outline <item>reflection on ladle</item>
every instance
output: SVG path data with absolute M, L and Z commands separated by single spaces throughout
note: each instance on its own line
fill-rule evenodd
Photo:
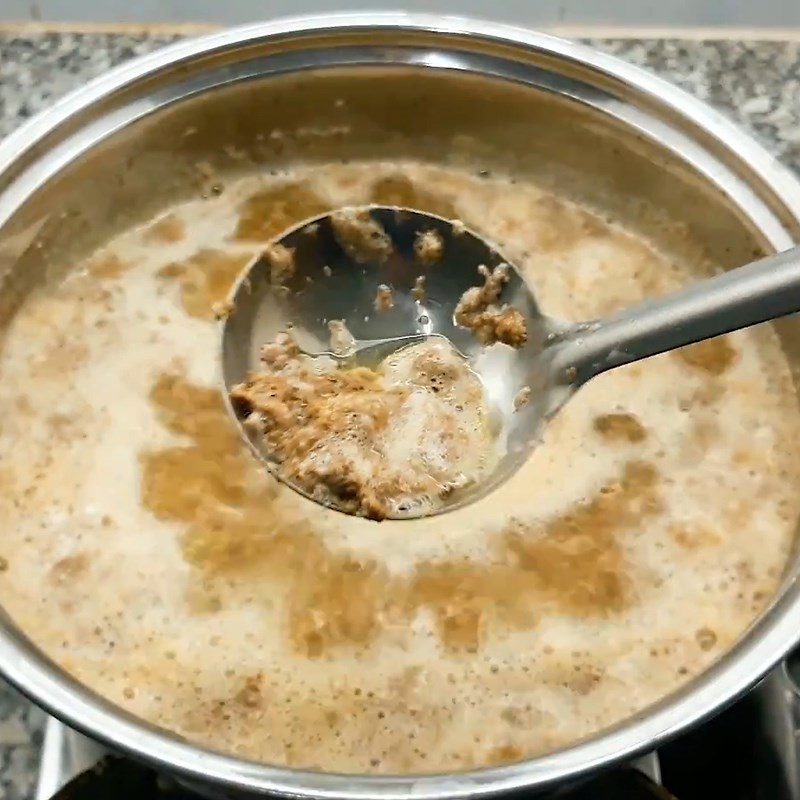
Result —
M 420 516 L 451 510 L 481 498 L 511 476 L 528 457 L 540 437 L 543 424 L 588 380 L 606 370 L 800 310 L 800 250 L 795 248 L 701 282 L 658 299 L 650 300 L 605 319 L 579 324 L 558 322 L 541 314 L 531 290 L 506 258 L 494 247 L 461 224 L 413 210 L 371 206 L 363 211 L 385 241 L 371 241 L 367 258 L 337 236 L 334 213 L 310 220 L 284 234 L 278 245 L 292 251 L 294 267 L 291 277 L 276 287 L 268 254 L 256 259 L 234 287 L 231 312 L 222 325 L 222 362 L 226 396 L 257 367 L 260 346 L 289 327 L 302 352 L 361 362 L 368 354 L 372 365 L 399 349 L 435 334 L 449 340 L 479 377 L 498 423 L 498 436 L 505 446 L 491 473 L 479 482 L 457 490 L 438 505 L 398 517 Z M 527 334 L 521 347 L 486 346 L 473 331 L 456 322 L 456 308 L 466 292 L 502 264 L 510 264 L 496 298 L 497 306 L 516 310 Z M 345 355 L 325 349 L 329 320 L 341 320 L 354 337 L 355 347 Z M 441 247 L 435 264 L 422 263 L 418 246 L 421 232 L 436 234 Z M 376 288 L 381 285 L 393 287 L 394 305 L 378 314 L 374 306 Z M 248 442 L 282 480 L 286 480 L 256 437 L 245 431 Z M 421 272 L 425 275 L 425 299 L 415 292 Z M 290 483 L 297 490 L 310 497 L 306 488 Z
M 301 347 L 299 348 L 301 353 L 310 358 L 329 358 L 342 363 L 352 361 L 361 364 L 375 366 L 400 348 L 423 341 L 429 337 L 426 333 L 412 335 L 389 337 L 374 339 L 358 339 L 352 338 L 347 347 L 338 349 L 318 350 L 311 350 Z

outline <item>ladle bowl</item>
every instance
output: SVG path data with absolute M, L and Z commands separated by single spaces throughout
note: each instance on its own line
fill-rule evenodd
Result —
M 232 291 L 231 308 L 222 325 L 222 361 L 225 396 L 253 370 L 257 370 L 260 348 L 279 332 L 290 330 L 302 352 L 373 365 L 396 350 L 433 335 L 444 337 L 465 357 L 482 382 L 501 454 L 489 476 L 451 493 L 443 503 L 395 518 L 425 516 L 460 507 L 488 494 L 520 468 L 541 436 L 543 426 L 584 382 L 608 369 L 800 310 L 800 258 L 796 249 L 739 268 L 601 320 L 575 324 L 554 321 L 541 313 L 531 288 L 497 248 L 460 223 L 408 208 L 373 206 L 351 212 L 365 215 L 392 243 L 388 253 L 379 248 L 353 249 L 336 232 L 336 212 L 305 221 L 287 232 L 276 243 L 292 253 L 293 270 L 287 279 L 276 281 L 270 247 L 246 268 Z M 516 308 L 524 318 L 528 337 L 520 348 L 497 343 L 486 346 L 472 330 L 457 323 L 455 310 L 465 291 L 484 282 L 480 271 L 506 265 L 508 278 L 496 303 Z M 287 479 L 257 433 L 240 424 L 245 440 L 276 476 L 304 495 L 317 500 L 301 485 Z M 420 257 L 417 245 L 421 234 L 436 236 L 442 253 L 430 263 Z M 351 337 L 338 352 L 328 344 L 331 322 L 343 322 Z M 389 291 L 392 303 L 378 309 L 380 289 Z M 226 405 L 241 424 L 231 402 Z
M 301 223 L 281 236 L 277 243 L 294 251 L 295 274 L 279 287 L 272 281 L 272 266 L 268 255 L 259 256 L 247 266 L 231 292 L 232 312 L 224 318 L 222 329 L 222 371 L 226 395 L 252 371 L 259 368 L 259 349 L 279 333 L 288 330 L 304 353 L 352 360 L 372 366 L 398 349 L 431 336 L 443 336 L 460 352 L 481 379 L 503 454 L 487 480 L 451 494 L 444 505 L 425 513 L 435 513 L 473 501 L 507 479 L 524 461 L 534 443 L 544 410 L 535 399 L 515 411 L 515 397 L 534 379 L 535 357 L 554 330 L 537 308 L 533 294 L 515 269 L 510 269 L 499 301 L 521 311 L 528 329 L 527 343 L 518 350 L 499 343 L 487 348 L 471 331 L 455 323 L 454 308 L 465 291 L 483 282 L 477 267 L 493 268 L 508 261 L 498 249 L 459 223 L 412 209 L 372 206 L 367 211 L 392 240 L 392 253 L 385 259 L 357 260 L 339 244 L 328 214 Z M 414 248 L 419 233 L 434 230 L 443 244 L 441 257 L 431 264 L 422 263 Z M 329 345 L 329 321 L 342 321 L 355 339 L 350 352 L 336 354 Z M 277 477 L 284 479 L 278 466 L 255 433 L 240 425 L 244 439 Z M 374 307 L 379 286 L 390 287 L 393 307 L 379 311 Z M 424 298 L 415 299 L 412 292 L 419 277 L 424 276 Z M 310 497 L 302 486 L 290 482 L 292 488 Z M 241 421 L 228 401 L 230 412 Z

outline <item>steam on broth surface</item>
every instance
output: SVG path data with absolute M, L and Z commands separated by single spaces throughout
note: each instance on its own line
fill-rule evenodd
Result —
M 544 442 L 511 480 L 477 504 L 430 519 L 379 523 L 328 512 L 274 482 L 245 449 L 220 400 L 215 312 L 240 268 L 288 225 L 332 207 L 369 202 L 405 205 L 460 219 L 497 242 L 533 283 L 545 314 L 586 320 L 692 281 L 693 274 L 634 235 L 531 185 L 413 163 L 351 164 L 300 168 L 227 186 L 222 196 L 187 203 L 114 240 L 58 282 L 36 289 L 9 325 L 3 341 L 0 405 L 2 565 L 0 600 L 24 631 L 70 673 L 119 705 L 194 742 L 268 762 L 331 771 L 404 773 L 463 769 L 521 759 L 573 743 L 660 699 L 720 657 L 766 604 L 781 575 L 799 515 L 798 472 L 791 448 L 800 428 L 797 401 L 777 338 L 769 328 L 742 332 L 605 374 L 581 389 L 548 428 Z

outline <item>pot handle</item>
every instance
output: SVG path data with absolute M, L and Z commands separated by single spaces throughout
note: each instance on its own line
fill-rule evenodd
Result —
M 648 776 L 633 767 L 625 766 L 608 772 L 586 782 L 576 789 L 556 796 L 565 800 L 677 800 L 671 793 L 651 780 Z

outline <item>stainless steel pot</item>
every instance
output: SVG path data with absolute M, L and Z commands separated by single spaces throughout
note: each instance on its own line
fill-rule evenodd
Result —
M 293 19 L 250 26 L 187 41 L 128 63 L 71 94 L 9 137 L 0 147 L 0 310 L 4 319 L 44 273 L 65 269 L 71 258 L 171 200 L 199 189 L 198 162 L 206 162 L 220 175 L 278 164 L 292 158 L 409 157 L 470 163 L 484 169 L 515 170 L 603 208 L 676 251 L 695 241 L 724 268 L 744 263 L 758 253 L 784 249 L 800 236 L 800 184 L 764 150 L 714 111 L 652 75 L 582 46 L 519 29 L 460 19 L 398 14 Z M 203 787 L 229 795 L 271 793 L 314 798 L 450 798 L 484 795 L 525 787 L 542 790 L 647 750 L 709 715 L 747 689 L 790 648 L 796 636 L 800 596 L 793 563 L 775 602 L 716 666 L 684 688 L 639 715 L 576 746 L 525 763 L 462 774 L 400 777 L 370 777 L 323 774 L 264 766 L 205 751 L 130 716 L 78 685 L 41 653 L 5 616 L 0 621 L 0 671 L 36 702 L 84 733 Z M 795 320 L 778 325 L 789 355 L 800 366 L 800 341 Z

